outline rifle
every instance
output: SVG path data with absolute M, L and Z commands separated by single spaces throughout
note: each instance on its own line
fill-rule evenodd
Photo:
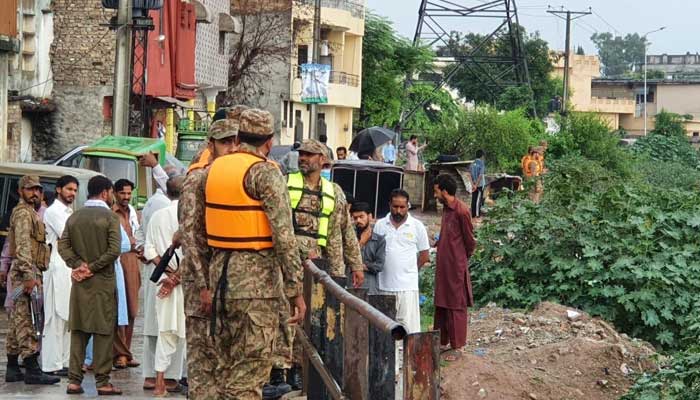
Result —
M 42 294 L 36 285 L 29 296 L 30 298 L 29 305 L 32 318 L 32 323 L 37 337 L 41 337 L 44 325 L 44 315 L 42 309 Z M 20 296 L 24 294 L 24 287 L 20 286 L 13 291 L 13 301 L 16 302 Z
M 175 251 L 177 247 L 171 245 L 165 252 L 162 256 L 158 264 L 151 275 L 150 280 L 155 283 L 158 283 L 162 275 L 168 267 L 169 263 L 174 255 L 179 264 L 179 256 L 178 258 Z

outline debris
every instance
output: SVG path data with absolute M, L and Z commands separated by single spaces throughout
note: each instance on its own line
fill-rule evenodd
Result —
M 573 310 L 567 310 L 567 319 L 570 321 L 576 321 L 581 317 L 581 313 L 578 312 Z
M 482 398 L 485 398 L 487 395 L 487 391 L 483 388 L 481 388 L 478 393 L 478 396 Z

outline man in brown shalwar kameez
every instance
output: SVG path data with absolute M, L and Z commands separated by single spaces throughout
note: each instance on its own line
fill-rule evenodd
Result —
M 454 361 L 460 356 L 460 352 L 466 344 L 468 320 L 467 308 L 474 305 L 469 268 L 469 259 L 473 253 L 476 246 L 471 219 L 469 206 L 455 197 L 457 185 L 454 179 L 447 175 L 439 175 L 434 186 L 435 197 L 443 206 L 443 212 L 440 235 L 437 245 L 437 255 L 435 285 L 435 303 L 434 329 L 440 331 L 442 350 L 448 351 L 451 347 L 452 352 L 445 356 L 445 360 Z
M 143 251 L 142 247 L 137 249 L 135 235 L 139 228 L 139 220 L 135 209 L 130 204 L 135 184 L 126 179 L 121 179 L 115 182 L 114 188 L 115 202 L 112 208 L 119 218 L 121 226 L 127 234 L 132 245 L 131 252 L 121 254 L 120 261 L 123 269 L 127 299 L 129 326 L 117 326 L 114 343 L 114 365 L 117 368 L 136 367 L 140 364 L 132 357 L 131 346 L 135 319 L 138 313 L 139 299 L 139 292 L 141 285 L 140 257 Z

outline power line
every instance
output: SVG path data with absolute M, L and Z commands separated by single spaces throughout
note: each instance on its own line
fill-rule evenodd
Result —
M 609 27 L 617 34 L 619 35 L 620 33 L 620 31 L 618 30 L 611 24 L 606 20 L 599 14 L 598 13 L 593 11 L 593 15 L 594 15 L 600 19 L 604 23 Z

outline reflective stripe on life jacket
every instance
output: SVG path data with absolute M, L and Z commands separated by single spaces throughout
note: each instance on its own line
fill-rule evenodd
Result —
M 234 250 L 251 250 L 255 251 L 273 248 L 272 233 L 269 220 L 263 210 L 262 201 L 251 198 L 244 186 L 244 179 L 250 168 L 256 164 L 268 161 L 260 156 L 243 152 L 239 152 L 217 158 L 210 167 L 206 183 L 205 196 L 205 213 L 207 240 L 211 247 Z
M 335 193 L 333 183 L 324 178 L 321 178 L 321 191 L 319 192 L 309 190 L 304 187 L 304 179 L 302 174 L 300 172 L 292 174 L 289 174 L 287 183 L 290 197 L 293 214 L 300 212 L 297 208 L 304 193 L 321 197 L 321 209 L 320 213 L 314 215 L 319 219 L 318 232 L 314 233 L 310 233 L 297 228 L 296 215 L 293 215 L 295 234 L 300 235 L 315 237 L 319 246 L 325 247 L 327 242 L 329 218 L 335 207 Z

